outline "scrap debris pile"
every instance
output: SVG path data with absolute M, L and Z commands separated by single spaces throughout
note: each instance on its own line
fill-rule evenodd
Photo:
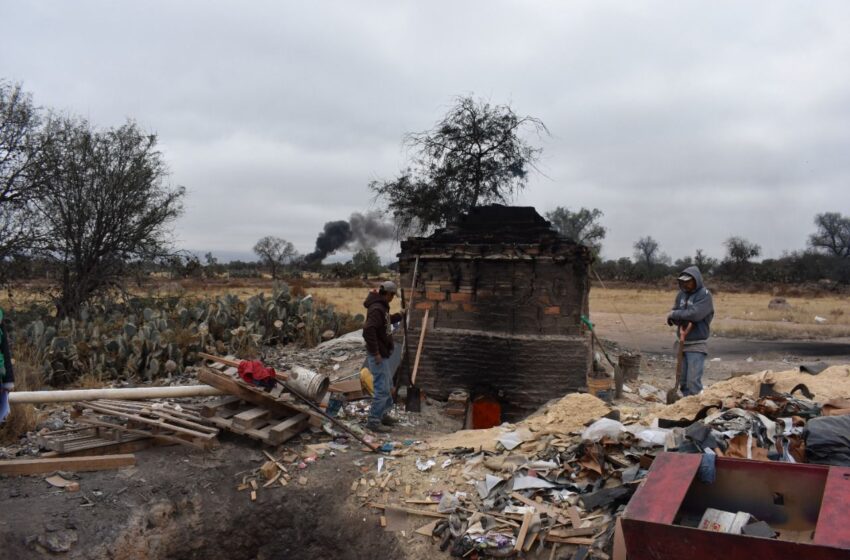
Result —
M 284 370 L 277 372 L 270 368 L 246 367 L 240 375 L 239 365 L 256 366 L 260 363 L 218 358 L 207 365 L 195 368 L 191 379 L 181 379 L 181 385 L 140 389 L 112 388 L 76 392 L 48 391 L 27 394 L 37 403 L 68 402 L 72 405 L 44 408 L 38 431 L 23 435 L 19 444 L 0 449 L 0 457 L 17 461 L 7 466 L 17 473 L 38 472 L 44 459 L 71 458 L 91 455 L 88 465 L 96 465 L 96 458 L 107 458 L 114 454 L 132 453 L 153 445 L 179 444 L 200 449 L 212 449 L 219 445 L 218 436 L 224 430 L 275 446 L 303 433 L 322 430 L 327 419 L 316 405 L 322 401 L 328 389 L 336 398 L 344 400 L 346 396 L 363 396 L 358 375 L 362 358 L 362 339 L 354 335 L 331 340 L 312 349 L 295 351 L 289 349 L 271 357 L 271 362 Z M 189 398 L 169 399 L 147 396 L 152 392 L 168 393 L 172 389 Z M 351 371 L 355 372 L 351 383 L 328 385 L 329 378 L 351 377 Z M 338 434 L 341 440 L 364 437 L 361 429 L 352 434 Z M 87 399 L 77 395 L 97 393 L 102 396 Z M 218 395 L 200 399 L 191 395 Z M 4 462 L 0 460 L 0 472 L 6 472 Z M 305 364 L 316 369 L 311 371 L 298 364 Z M 292 372 L 300 372 L 300 380 L 296 380 Z M 27 397 L 20 392 L 12 397 Z M 296 398 L 296 392 L 307 399 Z
M 351 489 L 363 503 L 382 511 L 382 521 L 389 529 L 402 530 L 406 518 L 420 516 L 432 520 L 415 531 L 419 535 L 426 535 L 454 556 L 470 558 L 507 557 L 526 553 L 549 554 L 573 553 L 572 558 L 617 558 L 617 520 L 659 452 L 703 453 L 705 468 L 711 471 L 715 455 L 767 461 L 812 462 L 850 466 L 850 401 L 839 397 L 850 396 L 850 368 L 838 365 L 813 376 L 795 371 L 753 374 L 718 383 L 703 395 L 690 397 L 669 406 L 652 409 L 648 424 L 640 424 L 641 415 L 609 409 L 603 402 L 587 394 L 570 394 L 517 425 L 504 425 L 487 430 L 461 431 L 420 444 L 405 442 L 396 444 L 389 458 L 378 458 L 379 484 L 355 484 Z

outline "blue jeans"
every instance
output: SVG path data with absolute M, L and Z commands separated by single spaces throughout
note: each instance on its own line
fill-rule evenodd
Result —
M 390 358 L 383 358 L 380 364 L 377 363 L 374 356 L 370 355 L 367 358 L 367 365 L 373 377 L 374 394 L 369 414 L 369 422 L 380 422 L 383 417 L 392 406 L 393 403 L 390 391 L 391 385 Z
M 702 379 L 706 354 L 699 352 L 684 352 L 684 357 L 682 365 L 681 388 L 683 396 L 695 395 L 701 392 L 703 388 Z

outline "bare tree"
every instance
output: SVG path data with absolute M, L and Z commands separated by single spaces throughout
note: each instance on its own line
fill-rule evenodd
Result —
M 44 149 L 43 172 L 36 204 L 39 216 L 47 231 L 45 250 L 48 257 L 60 270 L 60 289 L 55 299 L 58 316 L 76 316 L 82 304 L 98 293 L 118 285 L 128 263 L 135 260 L 162 257 L 169 249 L 169 226 L 182 212 L 183 187 L 172 188 L 165 183 L 166 169 L 161 154 L 156 148 L 156 136 L 143 133 L 135 123 L 129 122 L 121 127 L 97 131 L 85 119 L 57 118 L 47 124 L 46 130 L 50 140 Z
M 817 227 L 817 232 L 811 235 L 809 239 L 809 245 L 813 248 L 834 256 L 844 258 L 850 258 L 850 217 L 845 217 L 835 211 L 815 215 L 814 223 Z
M 276 279 L 278 271 L 282 266 L 291 262 L 298 255 L 293 244 L 281 238 L 272 236 L 267 236 L 260 239 L 255 245 L 253 250 L 260 258 L 263 263 L 269 267 L 273 279 Z
M 572 241 L 591 247 L 597 255 L 601 249 L 601 244 L 606 234 L 606 228 L 598 223 L 603 215 L 602 211 L 598 209 L 589 209 L 582 207 L 575 213 L 564 207 L 557 207 L 552 211 L 546 213 L 546 217 L 560 233 Z
M 709 274 L 718 264 L 717 259 L 707 256 L 702 249 L 697 249 L 694 259 L 694 265 L 698 267 L 703 274 Z
M 664 264 L 669 261 L 669 257 L 660 251 L 660 246 L 656 240 L 649 235 L 638 240 L 633 246 L 635 251 L 634 256 L 638 264 L 644 264 L 649 270 L 660 264 Z
M 529 116 L 519 117 L 509 105 L 495 105 L 467 96 L 458 98 L 455 105 L 433 129 L 407 135 L 404 141 L 413 154 L 408 169 L 395 179 L 388 181 L 374 181 L 369 185 L 378 198 L 383 198 L 402 232 L 423 231 L 446 224 L 480 204 L 508 202 L 526 186 L 527 178 L 541 152 L 519 136 L 526 127 L 539 134 L 548 132 L 541 120 Z
M 727 249 L 727 260 L 738 266 L 744 266 L 749 264 L 750 259 L 758 257 L 761 253 L 761 247 L 757 244 L 751 242 L 739 236 L 734 236 L 727 239 L 724 244 Z
M 0 81 L 0 260 L 24 249 L 33 241 L 35 223 L 32 219 L 31 202 L 40 167 L 42 149 L 41 120 L 38 109 L 33 105 L 31 95 L 23 91 L 21 85 Z

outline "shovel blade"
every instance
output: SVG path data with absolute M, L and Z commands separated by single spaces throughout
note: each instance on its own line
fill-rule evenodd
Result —
M 421 398 L 420 389 L 414 386 L 410 386 L 407 390 L 406 407 L 406 411 L 411 412 L 421 412 Z

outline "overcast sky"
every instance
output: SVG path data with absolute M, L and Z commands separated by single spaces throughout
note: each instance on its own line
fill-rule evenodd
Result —
M 605 257 L 630 256 L 635 239 L 650 234 L 675 258 L 701 248 L 720 257 L 724 238 L 738 234 L 762 245 L 765 258 L 804 247 L 815 212 L 850 212 L 850 2 L 731 1 L 603 2 L 402 2 L 24 1 L 0 0 L 0 77 L 24 84 L 39 105 L 82 115 L 101 127 L 118 125 L 130 117 L 158 135 L 175 184 L 187 187 L 186 214 L 174 227 L 181 248 L 248 257 L 255 241 L 263 235 L 282 236 L 307 253 L 324 223 L 373 207 L 368 181 L 395 175 L 406 161 L 400 142 L 405 132 L 427 129 L 448 109 L 455 95 L 471 93 L 544 120 L 552 136 L 538 141 L 544 150 L 539 174 L 516 202 L 545 212 L 557 206 L 601 208 L 609 233 L 602 250 Z M 388 258 L 398 247 L 381 247 Z

